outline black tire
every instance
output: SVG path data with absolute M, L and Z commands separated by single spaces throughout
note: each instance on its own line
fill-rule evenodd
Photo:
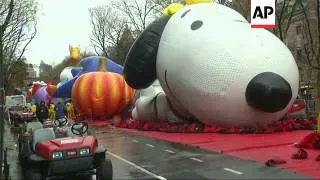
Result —
M 40 180 L 47 180 L 47 173 L 46 175 L 47 169 L 43 168 L 40 168 Z
M 46 180 L 47 179 L 45 175 L 40 175 L 40 180 Z
M 107 159 L 108 160 L 102 160 L 99 165 L 97 169 L 96 170 L 96 179 L 99 180 L 112 180 L 113 178 L 113 168 L 111 160 Z

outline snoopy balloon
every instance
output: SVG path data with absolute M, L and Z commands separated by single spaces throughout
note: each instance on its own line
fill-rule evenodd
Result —
M 211 2 L 193 3 L 189 1 L 188 5 L 184 6 L 175 4 L 164 11 L 165 16 L 159 18 L 149 25 L 136 40 L 128 54 L 124 68 L 124 75 L 128 84 L 135 89 L 146 89 L 158 78 L 164 92 L 142 96 L 137 99 L 133 113 L 134 118 L 140 120 L 162 120 L 175 121 L 196 120 L 208 124 L 217 124 L 225 127 L 234 126 L 250 127 L 259 124 L 267 124 L 282 118 L 291 106 L 298 93 L 299 75 L 297 65 L 290 51 L 275 35 L 264 29 L 252 29 L 249 23 L 237 12 L 225 6 Z

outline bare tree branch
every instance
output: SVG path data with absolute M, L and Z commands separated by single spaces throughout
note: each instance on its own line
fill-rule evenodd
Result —
M 143 31 L 152 20 L 153 22 L 155 15 L 155 10 L 157 14 L 158 13 L 159 13 L 160 0 L 158 3 L 156 0 L 140 0 L 142 1 L 135 0 L 131 1 L 123 0 L 118 0 L 116 1 L 112 1 L 112 6 L 116 9 L 120 11 L 128 20 L 129 24 L 133 27 L 134 31 L 134 32 L 139 33 Z
M 5 67 L 5 73 L 4 71 L 5 79 L 5 88 L 8 88 L 12 78 L 15 78 L 15 74 L 17 73 L 17 68 L 25 68 L 24 63 L 25 58 L 23 56 L 28 46 L 34 38 L 37 32 L 36 25 L 36 21 L 37 5 L 34 0 L 21 0 L 17 1 L 11 0 L 9 4 L 1 4 L 0 11 L 4 18 L 0 19 L 3 23 L 0 29 L 0 58 L 3 62 Z
M 12 17 L 14 6 L 14 0 L 11 0 L 8 8 L 8 13 L 3 24 L 0 26 L 0 36 L 2 37 L 4 33 L 5 32 L 7 27 L 10 22 L 11 17 Z
M 237 0 L 233 0 L 231 3 L 231 7 L 235 10 L 237 11 L 245 17 L 247 21 L 250 21 L 250 0 L 243 0 L 239 1 Z
M 92 31 L 91 43 L 96 53 L 101 54 L 101 53 L 105 56 L 109 58 L 110 58 L 110 51 L 109 47 L 113 47 L 118 45 L 123 31 L 126 25 L 126 23 L 122 17 L 121 19 L 117 12 L 113 11 L 111 7 L 107 6 L 97 6 L 97 7 L 89 9 L 91 19 Z
M 317 66 L 319 66 L 320 68 L 319 59 L 319 55 L 317 52 L 316 48 L 320 49 L 319 48 L 319 46 L 315 46 L 313 36 L 314 38 L 313 32 L 312 34 L 310 20 L 308 15 L 307 10 L 304 5 L 300 1 L 300 5 L 303 10 L 302 11 L 304 16 L 305 22 L 305 28 L 304 32 L 305 38 L 304 42 L 305 50 L 307 50 L 305 53 L 309 56 L 311 63 L 313 62 L 317 62 Z M 318 37 L 320 32 L 320 31 L 318 31 L 317 34 Z M 317 19 L 319 19 L 319 15 L 320 16 L 318 13 L 317 17 L 318 15 Z M 320 23 L 319 21 L 316 23 Z

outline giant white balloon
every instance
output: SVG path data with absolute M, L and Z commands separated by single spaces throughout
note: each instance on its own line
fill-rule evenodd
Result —
M 159 30 L 160 37 L 155 55 L 156 75 L 165 93 L 167 102 L 153 107 L 153 114 L 157 113 L 157 116 L 145 117 L 150 108 L 146 108 L 146 104 L 150 105 L 158 97 L 154 96 L 137 102 L 135 113 L 135 118 L 140 119 L 155 118 L 159 117 L 159 109 L 167 109 L 168 114 L 174 112 L 181 117 L 191 117 L 206 124 L 218 124 L 224 126 L 254 126 L 258 123 L 263 125 L 282 118 L 291 106 L 298 93 L 299 75 L 296 63 L 289 49 L 275 35 L 264 29 L 252 29 L 249 23 L 237 12 L 225 6 L 215 3 L 204 3 L 187 6 L 175 14 L 166 22 L 162 20 L 153 23 L 142 33 L 129 52 L 124 70 L 127 83 L 135 88 L 142 88 L 150 84 L 154 79 L 146 79 L 146 77 L 153 77 L 152 66 L 148 67 L 144 64 L 140 66 L 133 64 L 141 59 L 138 48 L 143 48 L 138 44 L 144 41 L 148 41 L 156 35 L 145 32 L 159 29 L 163 25 L 163 32 Z M 152 61 L 153 55 L 144 55 Z M 140 77 L 139 72 L 150 73 Z M 169 106 L 167 108 L 158 106 Z M 146 51 L 151 52 L 150 48 Z
M 74 78 L 73 77 L 71 70 L 75 67 L 65 67 L 60 74 L 60 82 L 66 82 Z

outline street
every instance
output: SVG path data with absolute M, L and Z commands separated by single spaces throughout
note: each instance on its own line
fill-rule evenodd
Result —
M 251 0 L 93 0 L 86 1 L 71 0 L 1 0 L 0 13 L 0 180 L 40 180 L 63 179 L 94 180 L 108 179 L 123 180 L 248 179 L 320 179 L 320 0 L 271 0 L 267 1 Z
M 107 146 L 108 154 L 112 161 L 114 166 L 114 179 L 195 179 L 282 179 L 308 179 L 308 178 L 284 171 L 277 168 L 273 168 L 251 161 L 243 160 L 221 154 L 189 147 L 182 145 L 160 141 L 151 138 L 139 136 L 121 131 L 115 128 L 102 128 L 95 131 L 101 145 Z
M 114 179 L 152 179 L 156 180 L 175 179 L 267 179 L 309 179 L 306 177 L 300 176 L 293 173 L 270 167 L 252 161 L 242 160 L 237 158 L 186 146 L 178 144 L 166 142 L 125 132 L 115 128 L 110 128 L 104 127 L 93 130 L 94 134 L 97 136 L 99 145 L 107 147 L 107 155 L 113 162 Z M 19 165 L 13 149 L 9 155 L 9 159 L 11 167 L 10 174 L 13 180 L 20 179 L 39 179 L 39 174 L 30 172 L 22 178 L 20 174 Z M 71 177 L 61 178 L 66 179 L 76 178 L 82 180 L 95 179 L 95 175 L 76 175 Z

